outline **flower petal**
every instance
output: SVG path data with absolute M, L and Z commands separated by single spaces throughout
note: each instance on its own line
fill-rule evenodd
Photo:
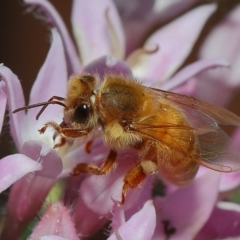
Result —
M 111 56 L 103 56 L 87 65 L 83 70 L 84 72 L 92 74 L 97 74 L 103 81 L 105 74 L 109 73 L 122 75 L 132 77 L 132 73 L 130 68 L 129 67 L 126 63 L 126 62 L 119 60 Z
M 101 215 L 105 215 L 112 211 L 113 207 L 116 205 L 117 201 L 121 201 L 121 197 L 122 189 L 124 181 L 123 180 L 126 174 L 136 162 L 138 160 L 138 156 L 136 154 L 124 152 L 119 154 L 117 158 L 117 167 L 109 173 L 103 176 L 95 176 L 93 175 L 86 178 L 81 185 L 79 193 L 87 207 L 91 208 L 91 210 Z M 124 209 L 131 211 L 130 215 L 137 211 L 142 205 L 146 200 L 150 198 L 151 190 L 152 188 L 150 187 L 152 180 L 149 176 L 147 180 L 142 183 L 141 186 L 130 190 L 127 194 L 124 205 Z
M 56 235 L 47 235 L 37 238 L 37 240 L 69 240 L 69 238 L 66 238 L 60 237 Z M 34 240 L 36 240 L 35 238 Z
M 200 54 L 200 58 L 204 58 L 223 57 L 230 61 L 231 65 L 231 71 L 224 75 L 221 73 L 215 76 L 216 80 L 219 81 L 225 82 L 226 85 L 233 87 L 239 86 L 240 80 L 239 82 L 240 71 L 239 67 L 240 63 L 240 50 L 239 46 L 240 38 L 240 30 L 239 32 L 240 24 L 240 4 L 235 6 L 233 11 L 219 24 L 212 30 L 206 39 L 201 49 Z
M 219 202 L 217 206 L 213 211 L 210 217 L 195 239 L 197 240 L 208 239 L 236 239 L 233 237 L 237 237 L 236 240 L 239 239 L 240 233 L 240 208 L 239 204 L 232 203 L 228 202 Z
M 50 204 L 40 221 L 34 229 L 29 239 L 30 240 L 38 239 L 39 237 L 47 235 L 57 235 L 61 237 L 62 238 L 70 240 L 77 240 L 79 239 L 76 232 L 73 221 L 71 217 L 67 208 L 60 202 L 57 202 Z
M 191 78 L 193 79 L 190 79 L 181 85 L 177 87 L 172 90 L 171 91 L 184 95 L 190 96 L 194 97 L 198 91 L 197 84 L 197 79 L 195 78 Z
M 231 64 L 231 69 L 228 71 L 214 72 L 202 78 L 198 83 L 199 93 L 197 97 L 215 104 L 224 106 L 231 100 L 233 93 L 236 88 L 240 86 L 239 76 L 240 76 L 239 66 L 240 62 L 240 50 L 239 46 L 240 36 L 239 28 L 240 24 L 240 5 L 236 5 L 231 13 L 225 17 L 225 19 L 212 30 L 206 39 L 200 51 L 200 58 L 225 57 Z M 216 85 L 218 86 L 216 89 Z
M 57 28 L 63 40 L 64 47 L 66 55 L 66 57 L 68 65 L 68 74 L 77 73 L 81 72 L 81 67 L 75 46 L 71 39 L 66 27 L 62 19 L 58 13 L 49 1 L 43 0 L 23 0 L 28 4 L 38 7 L 44 14 L 47 18 L 48 21 L 52 26 Z M 54 60 L 58 60 L 57 56 Z
M 34 174 L 29 174 L 17 181 L 11 188 L 8 200 L 7 206 L 6 223 L 12 222 L 9 224 L 5 224 L 2 232 L 1 239 L 18 239 L 21 233 L 26 227 L 30 220 L 35 217 L 40 208 L 45 200 L 48 193 L 53 186 L 56 182 L 56 180 L 39 176 L 35 176 Z
M 23 137 L 22 135 L 24 131 L 21 131 L 26 128 L 24 127 L 25 121 L 25 113 L 22 111 L 12 115 L 12 111 L 16 109 L 25 105 L 24 97 L 22 89 L 20 82 L 15 74 L 8 68 L 2 65 L 0 65 L 0 76 L 3 81 L 6 85 L 2 87 L 2 90 L 7 94 L 8 102 L 8 106 L 10 122 L 10 128 L 11 134 L 18 149 L 21 149 L 23 142 Z
M 173 89 L 184 83 L 184 82 L 201 73 L 210 69 L 216 68 L 219 67 L 228 67 L 230 66 L 228 62 L 224 59 L 219 58 L 215 59 L 212 59 L 200 60 L 188 65 L 181 70 L 172 77 L 172 78 L 162 84 L 161 89 L 168 91 Z
M 42 170 L 35 173 L 36 176 L 41 176 L 48 177 L 54 179 L 61 173 L 62 169 L 62 163 L 61 159 L 55 150 L 49 147 L 41 142 L 32 140 L 33 141 L 28 141 L 24 143 L 22 150 L 22 153 L 34 160 L 40 162 L 42 166 Z
M 227 192 L 235 189 L 240 186 L 240 171 L 236 171 L 238 172 L 228 173 L 223 173 L 221 177 L 220 185 L 219 190 L 222 192 Z M 238 128 L 235 132 L 233 137 L 232 138 L 232 142 L 231 144 L 235 146 L 238 151 L 240 144 L 240 128 Z M 238 164 L 240 164 L 239 162 Z
M 121 193 L 123 184 L 123 180 L 124 176 L 130 168 L 135 163 L 138 158 L 137 154 L 122 153 L 117 156 L 117 168 L 107 174 L 103 176 L 95 176 L 93 175 L 86 178 L 81 185 L 79 193 L 83 200 L 86 205 L 90 208 L 97 213 L 101 215 L 105 215 L 111 211 L 116 202 L 121 200 Z M 124 206 L 125 209 L 133 206 L 138 200 L 140 193 L 142 189 L 136 188 L 129 193 L 135 192 L 135 194 L 131 194 L 131 200 L 128 200 L 130 196 L 127 196 Z M 104 155 L 102 155 L 102 159 L 104 159 Z
M 185 12 L 198 2 L 200 0 L 170 0 L 166 1 L 158 0 L 153 1 L 153 0 L 132 1 L 130 2 L 126 0 L 114 0 L 117 6 L 123 21 L 125 31 L 126 39 L 126 48 L 127 55 L 137 48 L 140 47 L 149 32 L 149 29 L 153 29 L 157 26 L 163 25 L 164 23 L 169 22 L 173 19 Z
M 133 72 L 135 76 L 145 79 L 150 82 L 156 79 L 162 82 L 171 76 L 183 62 L 190 52 L 196 40 L 199 35 L 202 28 L 206 21 L 216 8 L 216 4 L 208 4 L 210 5 L 201 6 L 185 14 L 164 27 L 156 32 L 149 38 L 144 46 L 145 49 L 151 49 L 154 47 L 159 46 L 159 50 L 157 52 L 150 54 L 145 54 L 138 58 L 133 67 Z
M 142 209 L 131 217 L 131 218 L 118 229 L 118 233 L 122 239 L 127 240 L 135 239 L 142 240 L 151 240 L 155 229 L 156 223 L 156 212 L 154 207 L 152 201 L 147 201 Z M 116 234 L 117 233 L 113 233 L 108 239 L 109 240 L 113 240 L 117 239 Z
M 194 237 L 202 227 L 209 217 L 211 213 L 217 198 L 218 194 L 218 188 L 220 177 L 220 173 L 209 170 L 205 170 L 207 171 L 199 177 L 194 180 L 191 184 L 183 188 L 180 188 L 164 199 L 158 198 L 155 203 L 158 219 L 158 225 L 157 230 L 155 237 L 157 239 L 163 236 L 163 231 L 167 237 L 171 237 L 171 239 L 194 239 Z
M 137 1 L 135 0 L 130 2 L 127 0 L 114 0 L 114 2 L 116 6 L 123 21 L 128 21 L 134 19 L 141 21 L 144 16 L 145 19 L 145 17 L 148 13 L 150 14 L 155 2 L 154 0 L 147 0 Z
M 89 163 L 90 160 L 92 164 L 93 163 L 96 163 L 104 159 L 107 151 L 106 145 L 105 147 L 102 142 L 99 138 L 95 139 L 91 147 L 91 149 L 92 149 L 90 153 L 86 153 L 84 149 L 84 145 L 78 146 L 72 150 L 67 152 L 65 156 L 64 156 L 62 160 L 63 162 L 63 166 L 64 170 L 62 173 L 60 177 L 70 176 L 69 175 L 72 171 L 73 168 L 79 163 Z M 76 140 L 76 144 L 78 144 L 77 142 Z
M 77 232 L 78 232 L 83 236 L 87 236 L 92 234 L 98 230 L 108 222 L 110 216 L 106 216 L 100 215 L 93 211 L 92 210 L 91 208 L 87 207 L 80 196 L 75 203 L 73 208 L 74 218 L 76 225 Z
M 124 45 L 124 35 L 120 19 L 116 10 L 115 6 L 111 0 L 105 0 L 100 2 L 92 0 L 84 0 L 80 1 L 76 0 L 73 2 L 72 13 L 72 22 L 73 30 L 78 48 L 80 53 L 83 64 L 85 65 L 96 59 L 105 55 L 109 55 L 121 59 L 124 57 L 125 52 Z
M 13 154 L 15 155 L 10 155 L 0 160 L 0 192 L 1 192 L 9 187 L 19 179 L 23 177 L 25 175 L 30 172 L 38 171 L 42 169 L 42 165 L 41 164 L 22 154 Z
M 239 172 L 229 173 L 223 173 L 221 179 L 219 190 L 221 192 L 228 192 L 228 191 L 236 189 L 238 186 L 239 188 L 240 182 L 240 172 L 238 171 Z
M 127 167 L 125 163 L 125 169 L 123 166 L 121 169 L 118 165 L 117 171 L 111 172 L 107 175 L 101 176 L 95 176 L 93 175 L 86 178 L 83 182 L 80 188 L 80 195 L 83 199 L 84 203 L 95 212 L 101 215 L 105 215 L 111 211 L 116 201 L 121 199 L 121 189 L 123 184 L 123 180 L 124 174 L 127 170 Z
M 32 88 L 30 96 L 30 104 L 45 102 L 49 100 L 52 96 L 56 96 L 65 97 L 66 93 L 67 85 L 67 80 L 68 78 L 67 73 L 66 64 L 62 42 L 59 34 L 56 29 L 53 29 L 52 32 L 53 39 L 50 50 L 44 63 L 39 72 L 36 80 Z M 37 134 L 37 137 L 26 138 L 26 140 L 31 139 L 39 139 L 39 134 L 37 130 L 41 128 L 43 124 L 50 120 L 54 120 L 58 122 L 62 122 L 63 110 L 62 106 L 49 106 L 44 112 L 36 123 L 35 117 L 39 111 L 39 108 L 34 108 L 29 110 L 27 114 L 29 123 L 29 127 L 33 127 L 35 129 L 27 130 L 33 134 Z M 34 122 L 36 124 L 31 124 Z
M 164 17 L 160 15 L 164 15 L 165 19 L 167 17 L 179 15 L 180 12 L 185 11 L 190 8 L 198 2 L 200 0 L 172 0 L 166 1 L 156 0 L 154 6 L 154 12 L 158 15 L 153 17 L 157 17 L 161 19 Z M 159 19 L 158 20 L 159 22 Z
M 6 110 L 7 98 L 6 93 L 0 90 L 0 134 L 2 129 L 4 119 L 5 111 Z

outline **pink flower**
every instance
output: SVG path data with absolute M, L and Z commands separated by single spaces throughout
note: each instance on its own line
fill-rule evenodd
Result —
M 130 191 L 127 196 L 124 206 L 120 208 L 116 204 L 120 199 L 124 176 L 130 165 L 137 161 L 137 156 L 128 151 L 118 154 L 118 167 L 105 176 L 81 175 L 75 178 L 68 176 L 75 165 L 80 162 L 101 164 L 107 155 L 107 149 L 98 137 L 93 143 L 90 154 L 86 153 L 83 144 L 76 141 L 72 146 L 68 145 L 58 149 L 53 149 L 53 132 L 49 130 L 41 136 L 38 131 L 46 121 L 52 120 L 61 123 L 63 110 L 60 106 L 49 106 L 36 122 L 35 117 L 39 109 L 29 109 L 26 114 L 24 111 L 15 114 L 11 114 L 13 110 L 25 105 L 22 91 L 18 78 L 6 67 L 1 65 L 0 74 L 3 81 L 0 94 L 0 109 L 4 110 L 7 95 L 10 118 L 11 134 L 20 153 L 8 156 L 0 161 L 0 186 L 2 191 L 14 183 L 8 200 L 6 222 L 1 239 L 17 239 L 30 221 L 36 215 L 50 190 L 60 178 L 64 178 L 65 184 L 63 190 L 63 202 L 52 203 L 43 215 L 42 219 L 34 229 L 30 239 L 78 239 L 93 235 L 111 220 L 111 235 L 108 239 L 115 239 L 120 236 L 124 239 L 163 239 L 167 237 L 179 239 L 191 239 L 197 235 L 202 228 L 204 233 L 204 224 L 211 220 L 211 213 L 217 200 L 221 173 L 214 173 L 210 170 L 199 174 L 190 185 L 185 188 L 179 188 L 168 185 L 162 197 L 153 199 L 152 187 L 157 178 L 151 175 L 141 186 Z M 229 66 L 228 62 L 220 58 L 201 60 L 191 64 L 176 73 L 177 70 L 188 56 L 206 21 L 215 9 L 215 5 L 203 5 L 190 11 L 150 35 L 141 49 L 133 49 L 135 44 L 125 45 L 124 29 L 116 7 L 111 0 L 105 0 L 97 3 L 91 0 L 73 1 L 72 23 L 75 39 L 81 58 L 80 58 L 61 18 L 51 4 L 45 0 L 24 0 L 29 5 L 39 8 L 52 26 L 52 44 L 44 64 L 41 68 L 32 88 L 30 96 L 30 104 L 47 101 L 52 95 L 65 97 L 68 75 L 84 72 L 93 73 L 97 72 L 101 78 L 106 72 L 121 73 L 141 79 L 143 84 L 187 94 L 195 95 L 198 91 L 194 80 L 205 71 L 213 68 Z M 135 51 L 126 53 L 127 48 Z M 194 221 L 193 228 L 188 227 Z M 130 32 L 126 39 L 131 39 Z
M 239 225 L 240 223 L 240 209 L 239 204 L 227 202 L 218 202 L 218 203 L 213 210 L 210 217 L 196 237 L 196 240 L 207 239 L 238 239 L 240 235 Z
M 240 5 L 238 4 L 212 31 L 207 37 L 204 42 L 199 54 L 201 59 L 209 59 L 217 57 L 223 57 L 229 61 L 231 65 L 231 69 L 222 69 L 222 71 L 215 71 L 209 72 L 207 76 L 203 76 L 198 83 L 198 87 L 201 91 L 198 91 L 197 97 L 216 104 L 221 105 L 225 105 L 229 102 L 232 97 L 235 90 L 239 88 L 240 78 L 240 72 L 239 68 L 240 58 L 240 51 L 239 47 L 240 35 L 239 29 L 240 23 Z M 216 84 L 218 85 L 218 90 L 215 89 Z M 221 95 L 221 98 L 219 99 L 218 95 Z
M 123 0 L 114 0 L 121 16 L 123 24 L 126 37 L 126 53 L 128 54 L 137 48 L 142 46 L 140 45 L 145 39 L 148 34 L 154 27 L 163 25 L 165 23 L 176 18 L 176 16 L 181 14 L 196 4 L 200 0 L 193 0 L 191 1 L 187 0 L 174 1 L 176 0 L 162 1 L 143 0 L 140 5 L 137 1 L 130 2 Z M 134 34 L 134 38 L 132 37 Z
M 46 210 L 41 220 L 37 225 L 29 238 L 29 240 L 39 239 L 60 240 L 68 239 L 75 240 L 79 239 L 76 232 L 73 221 L 72 220 L 70 214 L 62 202 L 56 202 L 51 204 L 50 204 Z

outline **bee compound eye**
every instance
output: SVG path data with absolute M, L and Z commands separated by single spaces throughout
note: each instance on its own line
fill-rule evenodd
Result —
M 77 122 L 81 124 L 85 123 L 88 119 L 90 115 L 90 107 L 86 104 L 81 104 L 75 109 L 73 119 L 74 122 Z

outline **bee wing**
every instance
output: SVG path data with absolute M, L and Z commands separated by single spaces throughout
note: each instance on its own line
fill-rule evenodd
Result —
M 204 113 L 195 110 L 194 108 L 190 110 L 184 111 L 185 115 L 189 120 L 192 127 L 193 127 L 193 131 L 198 140 L 199 147 L 200 151 L 199 156 L 201 158 L 195 158 L 195 161 L 204 166 L 217 171 L 224 172 L 229 172 L 236 171 L 240 170 L 240 154 L 238 149 L 233 143 L 230 138 L 219 126 L 215 120 Z
M 153 89 L 147 89 L 148 93 L 157 101 L 161 97 L 166 98 L 175 105 L 177 105 L 182 113 L 186 118 L 190 126 L 182 126 L 169 123 L 151 126 L 136 122 L 133 123 L 133 127 L 136 131 L 153 138 L 157 135 L 153 133 L 157 131 L 162 131 L 163 128 L 180 129 L 193 132 L 198 142 L 199 148 L 199 154 L 195 155 L 188 153 L 180 152 L 185 158 L 189 158 L 208 168 L 222 172 L 230 172 L 240 170 L 240 153 L 234 145 L 228 135 L 220 128 L 218 124 L 240 125 L 240 117 L 225 109 L 193 98 L 174 93 Z M 181 137 L 182 140 L 184 136 L 175 135 L 177 136 L 170 136 L 176 139 Z M 172 146 L 166 146 L 173 150 L 178 151 L 178 149 L 172 149 Z M 161 142 L 161 144 L 167 144 L 158 139 L 154 139 Z M 184 141 L 191 141 L 187 137 Z
M 159 89 L 150 88 L 146 88 L 146 91 L 151 91 L 149 92 L 153 93 L 157 95 L 154 97 L 160 98 L 158 97 L 163 97 L 170 100 L 171 101 L 182 106 L 186 106 L 190 108 L 195 109 L 199 111 L 213 119 L 218 123 L 220 124 L 227 125 L 239 126 L 240 124 L 240 117 L 236 115 L 228 110 L 219 106 L 213 105 L 209 103 L 187 96 L 171 92 L 164 91 Z

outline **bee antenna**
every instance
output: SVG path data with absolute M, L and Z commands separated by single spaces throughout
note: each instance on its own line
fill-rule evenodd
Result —
M 60 101 L 64 101 L 65 99 L 61 97 L 55 96 L 51 97 L 47 102 L 43 102 L 27 106 L 16 109 L 11 113 L 15 113 L 20 111 L 29 109 L 42 106 L 42 107 L 36 116 L 36 120 L 38 120 L 40 116 L 49 104 L 57 104 L 62 106 L 66 108 L 68 107 L 63 103 Z M 54 100 L 56 99 L 57 101 Z

